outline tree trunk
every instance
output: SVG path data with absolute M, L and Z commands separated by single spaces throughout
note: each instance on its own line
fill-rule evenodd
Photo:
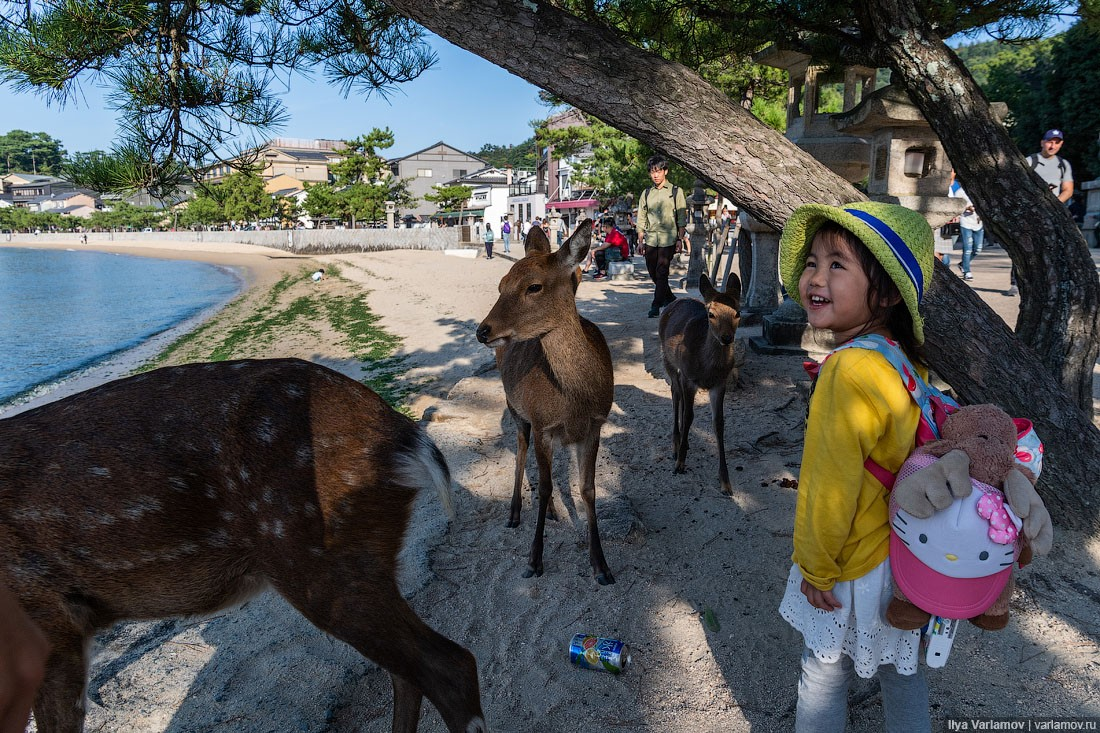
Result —
M 855 189 L 684 66 L 635 48 L 611 31 L 584 22 L 553 7 L 531 0 L 386 0 L 389 5 L 448 40 L 528 80 L 629 135 L 671 155 L 761 221 L 780 229 L 795 207 L 812 202 L 840 205 L 864 198 Z M 1050 447 L 1040 490 L 1057 521 L 1066 527 L 1098 529 L 1100 518 L 1093 497 L 1094 477 L 1100 473 L 1100 433 L 1050 373 L 973 292 L 937 263 L 934 284 L 926 298 L 929 357 L 934 368 L 950 382 L 966 403 L 995 402 L 1011 414 L 1029 417 Z M 1079 253 L 1069 256 L 1075 245 L 1049 248 L 1068 252 L 1061 260 L 1035 242 L 1072 242 L 1062 226 L 1038 225 L 1039 236 L 1017 237 L 1009 252 L 1033 273 L 1026 282 L 1026 304 L 1042 308 L 1043 287 L 1050 286 L 1052 299 L 1068 305 L 1050 311 L 1051 327 L 1042 331 L 1058 336 L 1061 323 L 1069 323 L 1070 301 L 1077 292 L 1089 303 L 1063 335 L 1080 337 L 1081 354 L 1072 354 L 1079 364 L 1095 358 L 1096 330 L 1081 325 L 1096 308 L 1096 284 L 1078 276 L 1067 293 L 1054 293 L 1066 277 L 1080 272 Z M 1020 193 L 1037 184 L 1005 150 L 1014 150 L 1002 130 L 984 139 L 977 156 L 959 155 L 961 178 L 974 183 L 967 189 L 982 211 L 1002 212 L 1000 184 L 980 178 L 975 157 L 992 156 L 982 169 L 987 176 L 1001 160 L 1019 182 L 1004 193 L 1016 206 L 1002 221 L 1013 221 L 1021 230 L 1032 223 L 1038 196 Z M 949 153 L 986 127 L 970 128 L 957 109 L 950 113 L 959 128 L 936 127 L 941 137 L 954 139 Z M 1003 242 L 1010 241 L 1004 227 L 993 230 Z M 1021 220 L 1019 212 L 1030 212 L 1029 220 Z M 1077 398 L 1078 381 L 1071 380 Z
M 960 180 L 982 216 L 985 225 L 1005 247 L 1017 267 L 1022 307 L 1016 329 L 1021 340 L 1030 346 L 1077 404 L 1091 417 L 1093 413 L 1093 369 L 1100 351 L 1100 282 L 1085 240 L 1066 208 L 1028 166 L 1001 123 L 994 118 L 987 99 L 965 67 L 939 37 L 927 30 L 910 0 L 865 0 L 861 6 L 860 28 L 873 37 L 873 48 L 900 77 L 909 95 L 940 138 Z

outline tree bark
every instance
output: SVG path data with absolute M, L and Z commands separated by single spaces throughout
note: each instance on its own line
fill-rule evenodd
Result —
M 941 140 L 959 178 L 983 218 L 983 222 L 1004 246 L 1017 267 L 1022 306 L 1016 329 L 1021 340 L 1030 346 L 1089 417 L 1093 410 L 1093 369 L 1100 351 L 1100 281 L 1083 235 L 1068 212 L 1019 154 L 1003 125 L 996 120 L 983 92 L 957 57 L 922 21 L 912 0 L 865 0 L 859 4 L 860 26 L 876 51 L 900 77 L 908 93 Z
M 594 26 L 536 0 L 386 0 L 389 5 L 448 40 L 528 80 L 629 135 L 671 155 L 761 221 L 780 229 L 796 206 L 811 202 L 840 205 L 864 198 L 855 189 L 684 66 L 640 50 L 605 28 Z M 930 364 L 954 387 L 965 403 L 996 402 L 1011 414 L 1030 418 L 1049 447 L 1040 491 L 1057 522 L 1065 527 L 1100 529 L 1093 484 L 1100 471 L 1100 432 L 1060 385 L 1043 364 L 970 289 L 937 262 L 934 286 L 925 297 Z M 1081 335 L 1081 353 L 1062 352 L 1080 363 L 1096 358 L 1097 331 L 1087 325 L 1090 313 L 1095 323 L 1097 284 L 1073 275 L 1081 273 L 1080 252 L 1056 215 L 1048 212 L 1048 222 L 1013 240 L 1001 226 L 993 230 L 1031 274 L 1025 282 L 1026 305 L 1042 307 L 1043 289 L 1049 285 L 1058 307 L 1050 313 L 1050 328 L 1030 324 L 1028 333 L 1057 343 L 1059 317 L 1072 326 L 1064 335 Z M 935 121 L 937 134 L 953 141 L 948 149 L 979 208 L 1022 226 L 1021 211 L 1035 218 L 1038 196 L 1025 193 L 1037 183 L 1027 173 L 1002 129 L 983 118 L 977 127 L 968 126 L 965 107 L 947 111 L 957 128 Z M 944 72 L 916 100 L 925 105 L 950 76 Z M 1013 185 L 1001 185 L 989 173 L 1009 169 Z M 985 136 L 974 155 L 962 150 L 979 133 Z M 916 61 L 897 64 L 917 80 Z M 1082 311 L 1070 303 L 1078 295 L 1088 303 Z M 1003 193 L 1015 208 L 1010 210 L 997 198 Z M 1080 397 L 1078 382 L 1071 380 L 1074 397 Z M 952 103 L 962 105 L 968 87 Z M 1066 281 L 1068 293 L 1054 293 Z M 1063 374 L 1060 360 L 1054 373 Z

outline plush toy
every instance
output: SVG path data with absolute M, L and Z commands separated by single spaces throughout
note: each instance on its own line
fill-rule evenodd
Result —
M 891 493 L 891 563 L 895 578 L 895 592 L 886 614 L 889 624 L 902 629 L 919 629 L 930 619 L 930 611 L 946 618 L 967 618 L 982 629 L 1003 629 L 1008 620 L 1008 606 L 1014 586 L 1011 575 L 1011 564 L 1027 565 L 1033 553 L 1041 555 L 1049 551 L 1054 536 L 1050 516 L 1033 486 L 1041 466 L 1041 445 L 1023 440 L 1024 435 L 1035 436 L 1027 420 L 1015 421 L 995 405 L 983 404 L 964 407 L 950 415 L 942 427 L 942 438 L 918 447 L 905 463 Z

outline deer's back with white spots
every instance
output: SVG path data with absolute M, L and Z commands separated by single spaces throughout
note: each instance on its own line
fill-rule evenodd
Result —
M 426 626 L 399 595 L 394 568 L 417 489 L 434 485 L 450 510 L 450 475 L 441 453 L 425 434 L 366 387 L 331 370 L 297 359 L 185 365 L 134 376 L 0 421 L 0 571 L 52 643 L 46 679 L 33 709 L 39 731 L 80 731 L 83 722 L 86 643 L 95 632 L 119 620 L 208 613 L 237 602 L 270 584 L 321 629 L 349 643 L 392 673 L 395 692 L 394 731 L 416 731 L 422 695 L 434 702 L 451 732 L 484 731 L 475 660 L 469 652 Z

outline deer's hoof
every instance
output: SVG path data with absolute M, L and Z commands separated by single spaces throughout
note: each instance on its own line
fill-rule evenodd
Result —
M 540 577 L 543 575 L 543 567 L 540 563 L 537 567 L 530 565 L 525 569 L 522 575 L 523 578 Z
M 686 469 L 684 463 L 678 463 L 674 469 L 674 474 L 682 474 L 686 473 Z
M 721 489 L 722 493 L 728 496 L 733 496 L 733 489 L 731 484 L 727 481 L 723 481 L 721 484 Z
M 506 524 L 506 528 L 515 528 L 520 525 L 520 521 L 518 517 L 510 517 Z
M 615 580 L 611 572 L 609 570 L 595 575 L 598 584 L 602 586 L 614 584 Z

